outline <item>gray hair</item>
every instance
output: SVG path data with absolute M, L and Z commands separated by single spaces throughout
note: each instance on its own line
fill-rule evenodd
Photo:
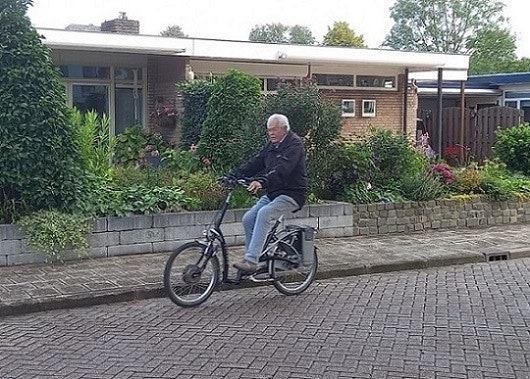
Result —
M 288 118 L 285 115 L 281 114 L 272 114 L 268 119 L 267 123 L 267 127 L 274 123 L 278 124 L 280 126 L 284 127 L 288 131 L 290 130 L 290 126 Z

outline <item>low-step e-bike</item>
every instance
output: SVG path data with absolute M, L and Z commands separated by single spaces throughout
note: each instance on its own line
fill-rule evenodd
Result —
M 229 278 L 229 259 L 228 248 L 221 227 L 226 212 L 230 205 L 234 189 L 239 185 L 246 186 L 247 180 L 224 177 L 219 181 L 226 189 L 226 196 L 220 208 L 200 238 L 182 245 L 172 252 L 167 261 L 164 272 L 164 287 L 169 298 L 178 305 L 184 307 L 195 307 L 207 300 L 219 284 L 240 284 L 246 281 L 265 283 L 272 283 L 279 292 L 286 295 L 298 295 L 309 287 L 316 277 L 318 265 L 317 247 L 315 245 L 315 229 L 309 226 L 287 225 L 279 230 L 284 221 L 282 216 L 276 221 L 269 232 L 260 256 L 257 272 L 247 275 L 238 270 L 233 278 Z

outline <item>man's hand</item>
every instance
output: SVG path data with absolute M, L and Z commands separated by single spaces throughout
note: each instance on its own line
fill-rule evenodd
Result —
M 250 193 L 251 191 L 254 195 L 255 194 L 261 189 L 262 189 L 262 184 L 258 181 L 254 180 L 249 184 L 247 188 Z

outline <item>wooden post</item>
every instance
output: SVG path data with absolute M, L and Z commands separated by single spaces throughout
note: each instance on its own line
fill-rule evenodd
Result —
M 443 100 L 442 91 L 443 69 L 444 68 L 438 68 L 438 86 L 437 90 L 438 100 L 438 104 L 437 108 L 438 112 L 438 153 L 439 157 L 442 157 L 442 109 L 443 105 L 442 100 Z
M 464 121 L 465 113 L 465 81 L 462 80 L 460 84 L 461 84 L 460 89 L 460 155 L 460 162 L 463 166 L 465 157 L 465 149 L 466 149 L 464 136 L 465 130 L 465 119 Z

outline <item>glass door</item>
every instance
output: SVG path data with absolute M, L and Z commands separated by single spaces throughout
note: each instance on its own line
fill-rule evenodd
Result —
M 115 88 L 115 135 L 123 133 L 127 127 L 139 125 L 143 125 L 143 105 L 142 107 L 143 91 L 139 88 Z

